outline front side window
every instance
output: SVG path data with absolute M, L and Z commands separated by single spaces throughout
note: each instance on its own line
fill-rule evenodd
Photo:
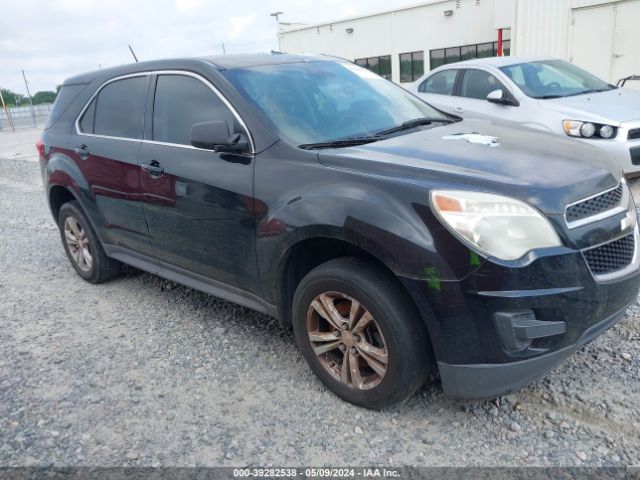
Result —
M 152 133 L 152 140 L 168 143 L 184 145 L 191 145 L 190 136 L 191 128 L 194 124 L 207 121 L 224 120 L 229 124 L 230 128 L 235 126 L 235 118 L 233 114 L 216 93 L 201 81 L 190 76 L 180 75 L 159 75 L 157 81 L 154 102 Z
M 444 70 L 436 73 L 427 78 L 424 82 L 421 83 L 418 89 L 419 92 L 446 95 L 452 95 L 458 70 L 454 69 Z
M 502 89 L 506 91 L 501 83 L 491 74 L 485 71 L 476 69 L 465 69 L 461 87 L 461 97 L 486 100 L 488 94 L 497 89 Z
M 400 54 L 399 58 L 400 60 L 400 82 L 413 82 L 422 76 L 424 72 L 424 56 L 422 51 L 415 52 Z
M 507 75 L 525 94 L 533 98 L 556 98 L 609 90 L 615 87 L 587 72 L 567 62 L 560 60 L 550 60 L 512 65 L 501 67 L 501 71 Z
M 81 132 L 114 137 L 137 139 L 142 138 L 144 122 L 145 103 L 148 78 L 143 76 L 113 81 L 102 88 L 84 113 L 80 121 Z
M 296 145 L 332 141 L 349 137 L 358 137 L 374 135 L 383 130 L 398 126 L 407 121 L 425 117 L 445 118 L 442 114 L 400 87 L 352 63 L 319 61 L 289 64 L 269 65 L 227 70 L 224 74 L 234 87 L 267 118 L 273 128 Z

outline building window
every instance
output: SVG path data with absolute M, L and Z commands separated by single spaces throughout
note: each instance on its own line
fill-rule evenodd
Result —
M 391 80 L 391 58 L 390 54 L 385 56 L 373 57 L 358 59 L 353 61 L 358 65 L 364 67 L 388 80 Z
M 400 61 L 400 82 L 413 82 L 422 76 L 424 72 L 424 55 L 422 51 L 406 53 L 399 55 Z
M 442 65 L 478 58 L 486 58 L 498 56 L 498 42 L 488 42 L 485 43 L 440 49 L 430 50 L 430 69 L 432 70 Z M 503 56 L 510 56 L 510 40 L 503 40 Z

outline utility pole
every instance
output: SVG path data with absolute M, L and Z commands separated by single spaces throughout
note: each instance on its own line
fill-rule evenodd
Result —
M 2 93 L 1 88 L 0 91 L 0 101 L 1 103 L 10 126 L 11 126 L 12 131 L 16 132 L 15 131 L 15 127 L 8 109 L 7 109 Z
M 222 49 L 223 55 L 226 55 L 225 43 L 223 41 L 222 43 Z
M 22 74 L 24 79 L 25 85 L 27 92 L 30 104 L 32 118 L 34 127 L 37 127 L 35 112 L 28 84 L 24 70 L 22 70 Z

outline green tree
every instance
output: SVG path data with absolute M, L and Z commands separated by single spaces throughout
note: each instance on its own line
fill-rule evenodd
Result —
M 32 100 L 34 105 L 41 104 L 53 103 L 57 95 L 56 92 L 50 91 L 40 91 L 33 95 Z
M 23 95 L 13 92 L 7 89 L 1 89 L 2 95 L 7 106 L 12 106 L 19 105 L 23 101 L 24 97 Z

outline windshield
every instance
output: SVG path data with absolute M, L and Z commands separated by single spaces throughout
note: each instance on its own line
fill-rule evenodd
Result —
M 372 136 L 381 131 L 399 126 L 405 122 L 424 117 L 446 118 L 438 111 L 391 82 L 357 65 L 345 62 L 318 61 L 301 63 L 271 65 L 228 70 L 224 73 L 240 93 L 257 107 L 280 133 L 297 145 L 334 141 L 354 137 Z
M 548 98 L 557 98 L 609 90 L 616 88 L 591 74 L 569 63 L 559 60 L 549 60 L 505 66 L 500 68 L 525 94 L 533 98 L 543 99 Z

